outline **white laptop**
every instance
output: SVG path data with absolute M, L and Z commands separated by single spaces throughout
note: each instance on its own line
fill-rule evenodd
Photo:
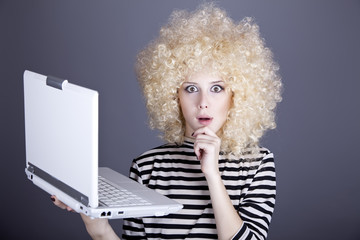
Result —
M 98 167 L 98 92 L 72 84 L 67 81 L 54 77 L 46 76 L 25 70 L 24 75 L 25 136 L 26 144 L 26 166 L 25 171 L 28 178 L 36 185 L 57 198 L 76 211 L 94 218 L 122 218 L 166 215 L 180 210 L 183 206 L 175 201 L 168 198 L 108 168 Z M 107 194 L 98 193 L 107 190 Z

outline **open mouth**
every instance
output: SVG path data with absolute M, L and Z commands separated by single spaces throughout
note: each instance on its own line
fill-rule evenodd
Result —
M 205 117 L 207 118 L 197 118 L 201 121 L 205 121 L 210 120 L 212 119 L 209 117 Z
M 213 118 L 209 117 L 198 117 L 198 120 L 200 124 L 205 125 L 209 125 L 211 122 Z

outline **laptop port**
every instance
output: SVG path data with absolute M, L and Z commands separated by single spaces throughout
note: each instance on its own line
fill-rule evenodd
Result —
M 106 212 L 102 212 L 101 215 L 101 217 L 105 217 L 106 216 Z
M 111 211 L 109 211 L 108 213 L 107 211 L 107 216 L 111 216 Z
M 123 211 L 119 211 L 118 214 L 119 215 L 123 215 L 125 213 Z

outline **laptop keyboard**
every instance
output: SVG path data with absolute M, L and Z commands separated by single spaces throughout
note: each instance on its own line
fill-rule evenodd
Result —
M 146 205 L 150 205 L 150 203 L 131 192 L 125 189 L 120 189 L 122 188 L 115 187 L 107 182 L 105 180 L 103 177 L 99 176 L 98 186 L 99 196 L 99 200 L 100 204 L 111 207 L 120 207 L 131 206 Z

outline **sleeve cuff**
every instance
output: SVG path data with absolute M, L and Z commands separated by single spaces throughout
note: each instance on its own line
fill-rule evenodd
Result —
M 246 231 L 246 227 L 244 223 L 245 222 L 243 222 L 237 233 L 232 237 L 232 240 L 237 240 L 241 239 L 241 238 L 245 232 Z

